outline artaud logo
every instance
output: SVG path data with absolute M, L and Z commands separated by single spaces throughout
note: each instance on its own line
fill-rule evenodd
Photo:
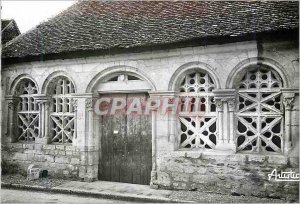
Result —
M 96 100 L 95 99 L 93 106 L 95 114 L 100 116 L 107 115 L 125 114 L 132 115 L 149 115 L 153 110 L 163 115 L 168 114 L 187 114 L 191 113 L 196 114 L 203 114 L 203 107 L 200 98 L 190 97 L 162 97 L 152 98 L 132 97 L 128 98 L 122 97 L 102 97 Z
M 297 173 L 291 170 L 292 171 L 282 172 L 284 171 L 278 172 L 277 173 L 277 169 L 274 169 L 269 175 L 268 173 L 268 178 L 270 181 L 273 177 L 275 181 L 294 181 L 299 182 L 299 173 Z

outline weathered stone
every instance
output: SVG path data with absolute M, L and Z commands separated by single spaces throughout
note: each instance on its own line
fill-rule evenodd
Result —
M 171 184 L 171 180 L 169 174 L 162 172 L 157 172 L 157 183 L 158 181 L 159 185 L 166 186 L 170 186 Z
M 43 149 L 46 150 L 54 150 L 55 149 L 55 145 L 43 145 Z
M 61 156 L 55 156 L 55 162 L 59 163 L 68 164 L 69 164 L 70 160 L 69 158 Z
M 71 158 L 71 162 L 69 163 L 74 164 L 80 164 L 80 159 L 78 158 Z
M 188 182 L 189 180 L 189 175 L 184 174 L 172 173 L 172 177 L 174 181 Z
M 55 145 L 55 149 L 60 150 L 65 150 L 65 146 L 63 145 Z
M 45 157 L 48 163 L 49 162 L 55 162 L 55 156 L 47 155 Z

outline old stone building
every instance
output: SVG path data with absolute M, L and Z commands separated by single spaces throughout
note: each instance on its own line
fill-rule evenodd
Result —
M 2 52 L 2 145 L 2 159 L 17 165 L 23 172 L 32 162 L 49 169 L 49 175 L 78 178 L 86 181 L 103 180 L 144 184 L 162 188 L 181 189 L 194 189 L 227 193 L 234 192 L 247 195 L 272 196 L 298 194 L 298 182 L 277 182 L 267 176 L 274 170 L 299 172 L 299 118 L 299 97 L 298 2 L 171 2 L 104 2 L 80 1 L 55 17 L 7 43 Z M 167 97 L 201 102 L 201 111 L 183 111 L 176 114 L 162 114 L 158 111 L 153 111 L 149 114 L 136 116 L 123 114 L 100 116 L 95 114 L 94 101 L 105 96 L 111 98 L 124 98 L 128 100 Z

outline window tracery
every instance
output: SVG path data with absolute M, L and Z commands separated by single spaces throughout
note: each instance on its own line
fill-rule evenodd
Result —
M 37 93 L 38 90 L 36 85 L 32 80 L 28 79 L 24 79 L 17 85 L 15 95 L 18 96 L 17 117 L 17 124 L 18 128 L 17 139 L 18 141 L 27 142 L 34 142 L 37 137 L 38 137 L 39 133 L 39 107 L 34 97 Z
M 282 87 L 282 81 L 279 75 L 274 71 L 265 67 L 255 67 L 248 70 L 238 85 L 238 97 L 236 118 L 237 124 L 237 131 L 236 135 L 237 141 L 237 151 L 264 152 L 282 152 L 283 146 L 283 112 L 282 97 L 280 88 Z
M 75 93 L 75 88 L 72 82 L 66 77 L 56 77 L 50 85 L 49 88 L 51 94 L 50 119 L 50 135 L 52 143 L 62 143 L 60 144 L 72 143 L 75 131 L 75 111 L 74 104 L 72 100 L 72 94 Z
M 201 72 L 197 71 L 185 75 L 180 84 L 177 90 L 180 92 L 181 106 L 181 112 L 179 112 L 179 124 L 180 148 L 188 148 L 192 149 L 202 148 L 211 149 L 215 148 L 217 137 L 217 129 L 216 124 L 217 118 L 216 105 L 212 91 L 214 90 L 216 86 L 209 74 L 205 72 Z

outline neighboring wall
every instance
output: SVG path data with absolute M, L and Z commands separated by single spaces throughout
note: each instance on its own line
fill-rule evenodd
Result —
M 85 96 L 88 85 L 93 78 L 103 70 L 129 70 L 139 74 L 153 83 L 155 87 L 152 91 L 159 94 L 169 91 L 169 84 L 172 76 L 176 70 L 189 66 L 203 68 L 208 67 L 216 73 L 222 89 L 228 88 L 226 84 L 233 69 L 241 63 L 261 57 L 276 61 L 282 67 L 291 88 L 299 89 L 298 78 L 298 45 L 292 42 L 262 43 L 263 50 L 253 41 L 228 44 L 185 48 L 168 50 L 154 51 L 103 56 L 81 59 L 70 59 L 9 65 L 2 70 L 2 84 L 3 96 L 9 94 L 9 88 L 16 77 L 25 73 L 31 76 L 37 83 L 40 94 L 44 83 L 48 76 L 54 72 L 63 73 L 72 78 L 77 88 L 78 109 L 77 116 L 77 139 L 73 142 L 73 146 L 56 145 L 10 144 L 7 137 L 7 109 L 3 107 L 2 136 L 2 144 L 7 145 L 3 152 L 3 157 L 9 161 L 20 164 L 25 171 L 29 163 L 36 162 L 47 166 L 51 174 L 64 176 L 72 175 L 76 177 L 93 179 L 97 178 L 98 152 L 97 136 L 95 133 L 91 139 L 86 138 L 89 131 L 86 118 L 86 110 Z M 166 188 L 187 189 L 196 189 L 204 191 L 218 191 L 223 193 L 234 192 L 241 194 L 266 195 L 274 196 L 278 195 L 277 189 L 283 188 L 282 195 L 287 193 L 294 194 L 298 191 L 296 186 L 297 182 L 292 183 L 284 183 L 268 182 L 267 174 L 275 168 L 285 170 L 291 169 L 298 172 L 298 142 L 299 124 L 298 114 L 299 108 L 298 104 L 299 98 L 297 93 L 292 110 L 292 151 L 289 158 L 283 155 L 275 156 L 251 155 L 236 153 L 232 151 L 182 151 L 176 150 L 176 132 L 169 126 L 173 119 L 168 117 L 157 116 L 154 135 L 156 140 L 156 151 L 154 151 L 152 185 Z M 88 153 L 86 149 L 89 145 L 93 146 L 92 150 L 95 153 Z M 3 104 L 7 107 L 7 104 L 3 98 Z

